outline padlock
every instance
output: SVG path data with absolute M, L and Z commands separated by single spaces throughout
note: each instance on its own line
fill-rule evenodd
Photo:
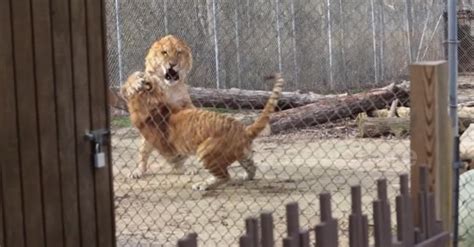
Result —
M 101 168 L 105 166 L 106 161 L 106 157 L 104 151 L 103 153 L 100 147 L 100 144 L 96 143 L 95 149 L 94 160 L 94 164 L 96 168 Z

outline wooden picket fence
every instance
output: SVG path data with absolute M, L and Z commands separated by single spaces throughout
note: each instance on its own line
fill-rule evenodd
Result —
M 408 174 L 400 175 L 400 193 L 396 198 L 397 234 L 392 237 L 392 230 L 390 204 L 387 195 L 387 181 L 383 179 L 377 180 L 377 199 L 373 201 L 373 235 L 375 247 L 428 247 L 449 246 L 450 233 L 442 230 L 442 222 L 436 219 L 434 194 L 428 190 L 428 175 L 426 167 L 420 167 L 420 192 L 418 196 L 419 202 L 420 226 L 415 228 L 414 221 L 412 203 L 408 182 Z M 287 236 L 283 238 L 283 247 L 337 247 L 339 243 L 338 236 L 338 221 L 332 217 L 330 193 L 321 193 L 319 197 L 320 207 L 320 223 L 310 230 L 300 228 L 299 221 L 299 208 L 296 202 L 290 203 L 286 205 Z M 260 221 L 255 217 L 250 217 L 245 220 L 245 234 L 239 238 L 239 247 L 275 247 L 273 218 L 271 213 L 265 212 L 260 214 Z M 368 216 L 362 213 L 361 192 L 361 186 L 351 186 L 351 193 L 352 204 L 349 219 L 349 247 L 369 247 Z M 178 240 L 177 247 L 197 247 L 197 233 L 191 233 Z M 316 243 L 310 243 L 310 232 L 314 232 Z

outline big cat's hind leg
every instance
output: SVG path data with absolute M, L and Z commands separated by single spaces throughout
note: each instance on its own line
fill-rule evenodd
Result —
M 257 168 L 256 167 L 253 159 L 252 150 L 247 156 L 239 160 L 239 164 L 245 169 L 246 173 L 239 176 L 243 179 L 246 180 L 253 180 L 255 176 Z
M 228 165 L 227 163 L 222 163 L 216 162 L 208 163 L 204 162 L 204 166 L 211 174 L 211 176 L 204 180 L 204 181 L 193 184 L 192 189 L 195 190 L 203 191 L 213 189 L 229 181 L 230 177 L 229 173 L 227 169 Z
M 154 149 L 153 145 L 148 142 L 143 136 L 142 139 L 140 146 L 139 153 L 139 163 L 137 167 L 133 169 L 129 176 L 136 179 L 140 178 L 147 172 L 148 168 L 148 161 L 151 154 Z
M 192 187 L 193 190 L 197 190 L 202 191 L 213 189 L 220 185 L 225 183 L 230 180 L 230 176 L 227 168 L 234 160 L 227 159 L 224 154 L 220 152 L 220 148 L 216 139 L 209 138 L 198 147 L 197 154 L 198 158 L 202 163 L 204 168 L 211 173 L 210 177 L 201 182 L 195 183 Z
M 173 172 L 179 175 L 193 175 L 197 173 L 197 170 L 192 168 L 189 168 L 185 169 L 184 164 L 185 162 L 188 158 L 188 156 L 182 155 L 178 155 L 174 157 L 166 160 L 172 166 Z

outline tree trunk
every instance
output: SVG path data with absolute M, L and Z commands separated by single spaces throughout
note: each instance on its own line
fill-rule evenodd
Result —
M 410 119 L 408 118 L 389 117 L 383 118 L 372 118 L 363 118 L 359 119 L 358 125 L 360 137 L 378 137 L 386 135 L 392 134 L 398 137 L 410 134 L 409 133 L 410 127 Z
M 362 116 L 358 121 L 358 125 L 361 137 L 377 137 L 382 135 L 391 134 L 398 136 L 409 133 L 409 123 L 410 119 L 409 112 L 409 108 L 398 108 L 397 111 L 400 117 L 399 118 L 393 117 L 387 117 L 387 110 L 375 111 L 374 117 L 366 117 Z M 459 131 L 462 135 L 470 125 L 474 123 L 474 108 L 466 107 L 461 107 L 458 109 L 459 125 Z
M 459 129 L 459 133 L 461 134 L 468 128 L 470 124 L 474 123 L 474 107 L 470 107 L 464 106 L 460 104 L 458 107 Z M 396 110 L 396 114 L 398 117 L 405 118 L 409 118 L 410 116 L 410 108 L 404 107 L 398 107 Z M 374 111 L 368 116 L 375 117 L 387 117 L 388 115 L 388 110 L 376 110 L 378 111 Z
M 207 88 L 189 87 L 189 93 L 194 104 L 198 107 L 208 107 L 234 109 L 263 109 L 271 93 L 270 91 L 230 89 L 213 89 Z M 344 99 L 352 97 L 346 94 L 332 95 L 325 95 L 310 93 L 288 92 L 283 92 L 279 99 L 278 110 L 284 110 L 302 106 L 316 102 L 327 102 L 331 99 Z M 123 99 L 119 95 L 119 89 L 115 88 L 109 88 L 109 105 L 120 110 L 127 110 L 127 106 Z M 407 91 L 408 86 L 402 84 L 401 87 L 397 86 L 399 92 L 403 88 L 403 90 Z M 386 91 L 388 87 L 374 89 L 367 92 L 376 92 L 379 90 Z M 406 100 L 400 102 L 402 105 L 407 104 L 408 98 Z M 356 94 L 353 96 L 362 95 L 367 93 L 361 93 L 360 94 Z M 373 108 L 374 110 L 379 108 Z
M 199 107 L 209 107 L 235 109 L 263 109 L 272 92 L 266 91 L 231 89 L 220 89 L 198 88 L 190 88 L 189 90 L 193 103 L 194 104 Z M 322 98 L 333 98 L 338 96 L 336 95 L 331 95 L 303 94 L 295 92 L 283 92 L 279 99 L 278 106 L 280 110 L 303 106 L 314 102 Z
M 263 109 L 272 92 L 266 91 L 243 90 L 235 89 L 220 89 L 198 88 L 189 88 L 189 92 L 193 103 L 198 107 L 208 107 L 234 109 Z M 332 98 L 344 96 L 346 95 L 322 95 L 310 93 L 308 94 L 304 94 L 296 92 L 283 92 L 279 100 L 278 105 L 279 109 L 282 110 L 301 106 L 312 103 L 322 98 Z M 118 90 L 112 89 L 109 92 L 109 106 L 123 110 L 127 110 L 126 102 L 119 96 Z
M 270 121 L 272 133 L 278 133 L 289 130 L 302 128 L 340 119 L 355 117 L 360 113 L 388 107 L 394 99 L 399 99 L 402 103 L 407 101 L 409 96 L 407 91 L 393 84 L 386 87 L 370 90 L 367 92 L 351 95 L 332 98 L 321 98 L 310 104 L 272 114 Z

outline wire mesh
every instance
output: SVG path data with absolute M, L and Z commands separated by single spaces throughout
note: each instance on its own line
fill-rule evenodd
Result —
M 444 58 L 445 20 L 443 16 L 445 5 L 443 0 L 422 1 L 370 0 L 331 1 L 327 0 L 264 0 L 220 1 L 216 0 L 170 1 L 106 0 L 109 87 L 116 91 L 131 73 L 144 68 L 144 59 L 152 43 L 167 34 L 173 34 L 183 39 L 192 49 L 194 66 L 186 83 L 199 94 L 199 90 L 218 89 L 271 90 L 272 84 L 261 81 L 264 76 L 281 70 L 286 81 L 285 90 L 305 97 L 323 100 L 311 110 L 329 109 L 324 120 L 296 119 L 293 125 L 277 134 L 263 135 L 254 140 L 254 159 L 258 168 L 255 181 L 234 182 L 206 192 L 192 191 L 191 185 L 206 178 L 209 174 L 193 157 L 186 162 L 186 168 L 199 170 L 195 175 L 176 175 L 158 153 L 154 152 L 149 162 L 151 167 L 147 175 L 139 179 L 133 179 L 128 177 L 139 162 L 138 153 L 141 146 L 141 138 L 137 129 L 131 126 L 128 116 L 121 111 L 112 111 L 112 137 L 117 236 L 118 246 L 174 246 L 177 240 L 189 232 L 197 232 L 202 246 L 228 246 L 237 242 L 244 228 L 243 219 L 264 210 L 273 210 L 278 244 L 285 231 L 283 204 L 297 200 L 301 209 L 301 225 L 314 226 L 319 222 L 317 195 L 324 191 L 332 193 L 334 217 L 339 219 L 341 235 L 347 236 L 350 195 L 349 185 L 362 184 L 364 211 L 371 212 L 371 201 L 376 197 L 375 180 L 383 176 L 388 179 L 389 198 L 394 198 L 398 184 L 398 176 L 409 171 L 411 154 L 408 135 L 385 135 L 373 138 L 361 138 L 358 124 L 359 114 L 374 109 L 388 109 L 395 97 L 377 98 L 360 105 L 350 105 L 344 98 L 408 79 L 408 63 L 415 61 Z M 206 108 L 248 123 L 255 119 L 262 109 L 245 109 L 228 106 Z M 232 178 L 243 169 L 236 164 L 229 167 Z M 339 104 L 333 105 L 331 98 L 340 97 Z M 396 205 L 390 205 L 393 213 Z M 337 106 L 339 111 L 331 112 Z
M 472 246 L 474 243 L 474 219 L 472 216 L 472 211 L 474 208 L 474 198 L 472 194 L 473 191 L 474 179 L 472 171 L 472 140 L 474 140 L 474 135 L 469 115 L 472 110 L 470 102 L 472 99 L 474 78 L 472 73 L 474 68 L 473 60 L 474 56 L 474 42 L 472 28 L 474 17 L 472 10 L 472 3 L 469 1 L 459 1 L 457 16 L 458 22 L 458 71 L 459 75 L 458 84 L 458 113 L 460 126 L 459 131 L 460 137 L 460 154 L 463 167 L 461 167 L 461 174 L 459 178 L 459 215 L 459 246 Z

